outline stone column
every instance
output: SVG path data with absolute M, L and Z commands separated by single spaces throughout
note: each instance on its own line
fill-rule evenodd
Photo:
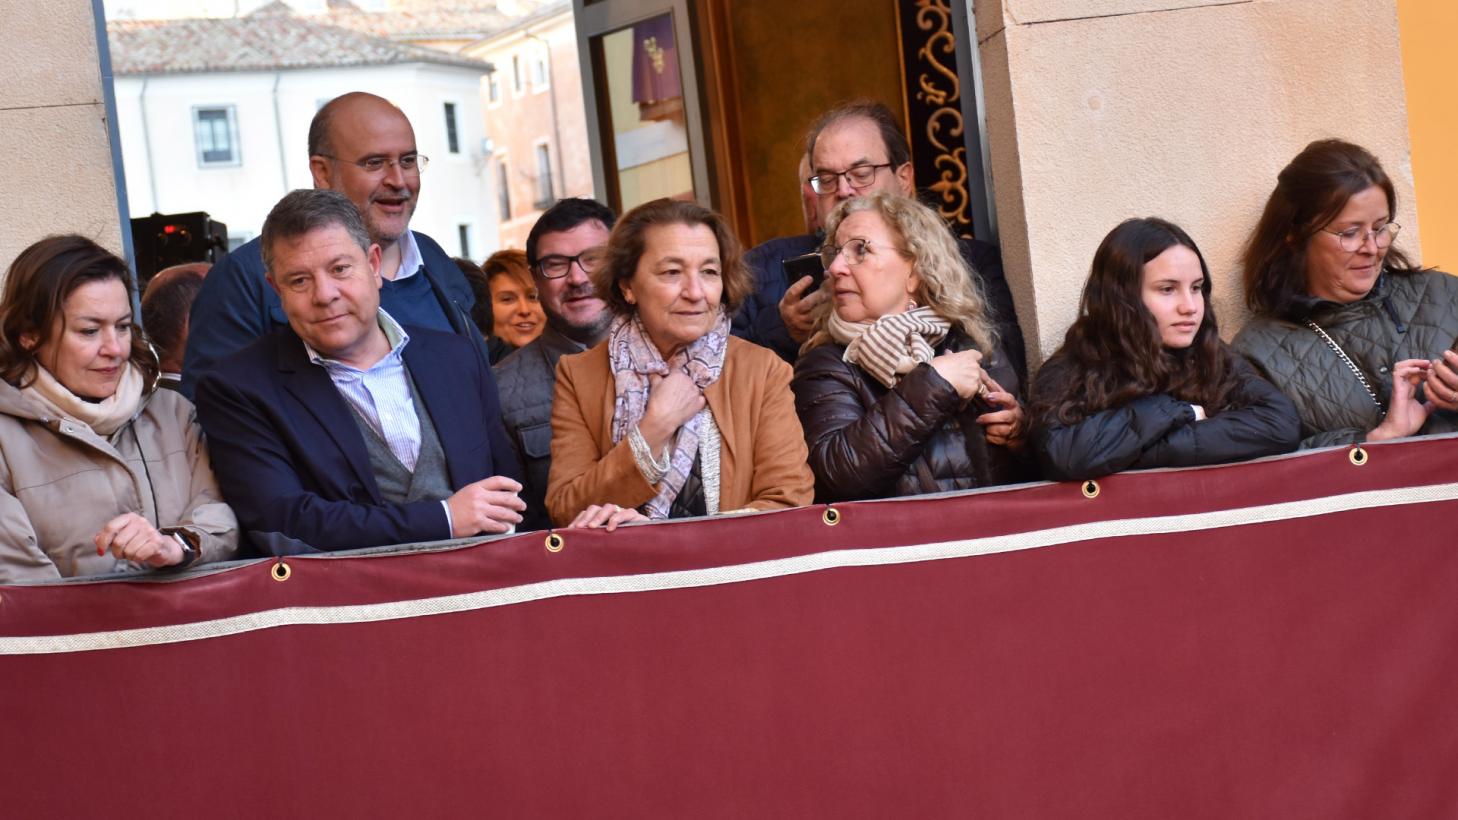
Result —
M 0 276 L 23 248 L 47 234 L 72 232 L 86 235 L 119 254 L 123 251 L 120 214 L 97 41 L 97 25 L 92 3 L 81 0 L 5 0 L 0 5 L 0 119 L 0 154 L 6 169 L 5 195 L 0 198 Z

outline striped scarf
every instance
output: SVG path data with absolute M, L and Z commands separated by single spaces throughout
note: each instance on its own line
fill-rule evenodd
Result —
M 949 334 L 952 324 L 929 307 L 917 307 L 905 312 L 887 315 L 873 322 L 850 323 L 843 320 L 832 310 L 826 328 L 832 339 L 847 346 L 843 360 L 858 366 L 888 388 L 894 387 L 901 377 L 921 363 L 928 362 L 935 356 L 934 348 Z

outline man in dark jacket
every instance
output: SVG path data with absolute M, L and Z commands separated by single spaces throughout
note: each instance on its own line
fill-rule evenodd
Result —
M 525 250 L 548 325 L 538 338 L 506 357 L 494 368 L 501 393 L 502 418 L 524 472 L 522 497 L 527 507 L 520 530 L 539 529 L 550 526 L 544 500 L 550 463 L 551 415 L 557 362 L 563 355 L 582 351 L 604 340 L 611 317 L 604 302 L 596 296 L 589 275 L 600 260 L 616 217 L 609 208 L 588 198 L 565 198 L 542 214 L 528 236 Z
M 428 160 L 417 153 L 413 129 L 404 114 L 390 102 L 369 93 L 353 92 L 328 101 L 316 114 L 309 130 L 310 167 L 315 188 L 340 191 L 361 211 L 372 241 L 382 249 L 380 304 L 400 322 L 455 333 L 482 344 L 479 332 L 469 318 L 474 299 L 469 285 L 455 263 L 432 238 L 407 229 L 420 192 L 420 174 Z M 287 322 L 275 292 L 267 285 L 259 238 L 234 250 L 212 268 L 192 308 L 181 390 L 191 398 L 201 375 L 223 358 Z
M 833 208 L 845 199 L 882 192 L 916 195 L 909 144 L 890 111 L 880 104 L 861 101 L 842 105 L 822 115 L 812 127 L 807 143 L 811 172 L 810 182 L 817 194 L 818 224 L 823 226 Z M 756 289 L 733 320 L 733 334 L 773 349 L 793 364 L 801 344 L 809 338 L 814 307 L 825 298 L 823 292 L 805 293 L 811 283 L 809 276 L 789 283 L 784 264 L 785 260 L 818 250 L 825 240 L 821 233 L 773 239 L 751 249 L 743 259 L 756 278 Z M 1025 347 L 1011 294 L 1005 279 L 998 247 L 976 239 L 962 239 L 959 243 L 964 260 L 976 271 L 993 314 L 992 318 L 1014 370 L 1023 379 L 1026 375 Z
M 198 384 L 197 410 L 223 492 L 248 537 L 265 553 L 281 554 L 377 546 L 507 532 L 520 521 L 518 469 L 500 422 L 496 388 L 481 345 L 473 339 L 401 323 L 380 307 L 380 248 L 371 242 L 356 207 L 337 191 L 302 190 L 289 193 L 270 213 L 262 232 L 269 284 L 278 295 L 289 324 L 262 337 L 205 373 Z

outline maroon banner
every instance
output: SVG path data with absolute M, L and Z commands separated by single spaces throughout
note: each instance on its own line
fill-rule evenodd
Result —
M 916 816 L 1152 818 L 1453 816 L 1458 810 L 1458 713 L 1449 702 L 1458 671 L 1457 437 L 1324 451 L 1227 467 L 1120 474 L 1091 485 L 1056 484 L 633 527 L 613 532 L 532 533 L 451 549 L 259 561 L 175 579 L 0 587 L 0 783 L 7 817 Z

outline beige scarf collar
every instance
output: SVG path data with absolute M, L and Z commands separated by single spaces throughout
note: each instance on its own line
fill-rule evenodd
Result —
M 37 365 L 35 378 L 32 384 L 22 390 L 23 395 L 48 412 L 85 424 L 101 437 L 108 437 L 132 418 L 140 406 L 144 390 L 142 374 L 131 363 L 127 363 L 116 391 L 111 397 L 99 402 L 90 402 L 78 397 L 63 385 L 45 368 Z

